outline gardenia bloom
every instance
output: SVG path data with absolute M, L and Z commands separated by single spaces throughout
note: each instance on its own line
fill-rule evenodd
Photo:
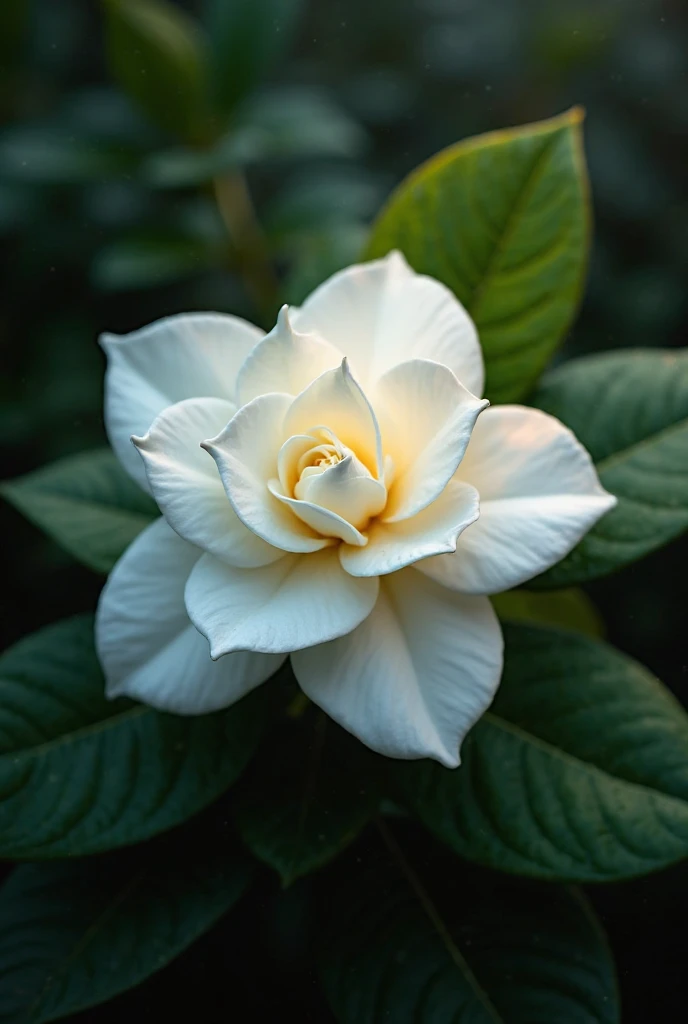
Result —
M 291 653 L 294 674 L 308 698 L 378 753 L 400 758 L 433 757 L 449 767 L 459 764 L 459 743 L 493 699 L 502 670 L 502 637 L 488 594 L 512 588 L 562 559 L 615 500 L 601 487 L 589 455 L 566 427 L 544 412 L 515 405 L 490 407 L 483 398 L 483 361 L 475 326 L 446 286 L 413 272 L 397 252 L 382 260 L 348 268 L 325 282 L 297 309 L 284 307 L 269 335 L 233 315 L 194 314 L 171 317 L 123 337 L 107 335 L 106 422 L 111 443 L 127 472 L 153 495 L 163 515 L 140 534 L 115 567 L 99 601 L 96 635 L 109 696 L 127 695 L 164 710 L 191 715 L 228 706 L 265 681 Z

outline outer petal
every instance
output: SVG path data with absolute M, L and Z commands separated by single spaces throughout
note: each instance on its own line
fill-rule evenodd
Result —
M 268 543 L 284 551 L 298 552 L 317 551 L 332 542 L 326 538 L 319 536 L 296 516 L 268 490 L 268 482 L 278 476 L 278 456 L 284 437 L 284 418 L 293 400 L 290 396 L 276 393 L 261 396 L 244 406 L 218 435 L 202 445 L 215 459 L 228 497 L 239 519 L 252 531 Z
M 247 357 L 239 373 L 237 383 L 237 402 L 240 407 L 259 395 L 274 392 L 296 395 L 324 371 L 339 366 L 342 356 L 336 348 L 314 334 L 306 334 L 295 331 L 291 325 L 287 305 L 280 310 L 275 328 L 259 342 Z
M 478 491 L 469 485 L 453 480 L 433 503 L 411 519 L 393 523 L 375 522 L 367 532 L 368 544 L 364 547 L 354 547 L 349 544 L 341 545 L 339 553 L 341 562 L 346 571 L 355 576 L 371 576 L 386 575 L 418 561 L 442 553 L 456 551 L 458 536 L 479 517 Z
M 379 417 L 385 455 L 391 455 L 394 465 L 395 475 L 384 517 L 386 521 L 393 522 L 411 517 L 435 500 L 455 472 L 466 450 L 477 416 L 489 403 L 476 397 L 467 391 L 447 367 L 427 360 L 415 359 L 396 366 L 383 376 L 376 386 L 375 405 Z
M 377 599 L 378 583 L 376 579 L 354 579 L 342 570 L 334 548 L 307 556 L 286 556 L 278 562 L 260 569 L 246 570 L 233 569 L 211 556 L 204 556 L 191 573 L 186 588 L 186 605 L 192 621 L 209 639 L 213 659 L 240 650 L 282 653 L 330 640 L 354 629 L 368 616 Z
M 515 406 L 489 408 L 478 421 L 457 475 L 477 487 L 481 499 L 480 518 L 462 535 L 455 555 L 443 555 L 417 566 L 444 585 L 466 593 L 479 594 L 495 593 L 517 586 L 562 559 L 602 515 L 614 506 L 616 499 L 602 488 L 590 456 L 569 430 L 553 417 L 534 409 Z
M 96 644 L 106 678 L 108 697 L 126 695 L 163 710 L 183 714 L 202 714 L 230 705 L 272 675 L 283 661 L 283 657 L 245 652 L 229 655 L 218 662 L 211 661 L 207 641 L 190 622 L 183 600 L 185 582 L 200 554 L 196 548 L 179 538 L 163 519 L 159 519 L 142 532 L 117 563 L 102 592 L 96 619 Z
M 232 404 L 221 399 L 199 398 L 185 400 L 167 408 L 158 416 L 145 437 L 133 439 L 143 458 L 151 490 L 167 521 L 181 537 L 236 566 L 247 567 L 264 565 L 281 557 L 283 552 L 271 546 L 251 532 L 238 518 L 227 497 L 215 463 L 208 453 L 200 447 L 204 439 L 215 434 L 228 423 L 235 411 Z
M 356 455 L 379 480 L 383 474 L 383 464 L 380 431 L 375 414 L 365 394 L 351 374 L 345 358 L 338 368 L 324 372 L 293 400 L 284 420 L 284 437 L 306 434 L 315 426 L 325 426 L 336 435 L 341 443 L 352 450 Z
M 392 252 L 386 258 L 350 267 L 337 273 L 314 291 L 299 310 L 292 310 L 293 323 L 299 330 L 316 332 L 336 346 L 350 358 L 354 372 L 366 387 L 397 363 L 414 358 L 432 359 L 449 367 L 469 391 L 482 396 L 484 377 L 482 354 L 474 324 L 466 311 L 449 289 L 435 279 L 414 273 L 399 252 Z
M 388 756 L 407 759 L 431 757 L 452 768 L 459 764 L 459 746 L 467 732 L 492 702 L 502 671 L 502 639 L 498 621 L 487 598 L 465 598 L 442 588 L 411 568 L 381 580 L 380 596 L 372 614 L 353 633 L 325 645 L 296 653 L 291 660 L 297 679 L 310 699 L 371 748 Z
M 105 383 L 105 420 L 109 439 L 123 466 L 140 485 L 147 489 L 146 475 L 140 459 L 130 442 L 131 435 L 144 435 L 157 415 L 167 406 L 191 397 L 215 397 L 233 401 L 238 370 L 247 354 L 264 333 L 238 317 L 218 314 L 189 314 L 169 317 L 123 336 L 104 334 L 100 340 L 109 360 Z

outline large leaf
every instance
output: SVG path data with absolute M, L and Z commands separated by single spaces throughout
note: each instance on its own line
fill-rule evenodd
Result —
M 366 256 L 373 258 L 399 248 L 416 271 L 431 275 L 449 286 L 472 315 L 479 332 L 487 368 L 486 396 L 493 402 L 517 401 L 532 387 L 569 326 L 582 292 L 589 240 L 589 223 L 587 183 L 580 136 L 581 112 L 578 108 L 551 120 L 469 139 L 439 153 L 411 174 L 393 194 L 374 225 Z
M 260 691 L 228 710 L 200 717 L 180 717 L 122 700 L 106 701 L 103 680 L 93 646 L 91 616 L 82 616 L 53 625 L 23 640 L 0 657 L 0 856 L 8 858 L 37 858 L 81 855 L 137 842 L 178 824 L 211 802 L 236 779 L 256 747 L 261 729 L 263 703 Z
M 108 572 L 131 542 L 158 514 L 156 504 L 127 476 L 110 449 L 99 449 L 65 458 L 17 479 L 4 482 L 0 487 L 0 493 L 30 520 L 77 559 L 96 571 Z
M 401 798 L 436 834 L 464 856 L 507 871 L 549 879 L 592 881 L 630 877 L 655 870 L 688 855 L 688 717 L 671 695 L 640 665 L 603 643 L 572 632 L 507 624 L 505 672 L 495 703 L 463 743 L 461 767 L 451 771 L 428 761 L 388 766 Z
M 235 105 L 272 67 L 279 57 L 291 44 L 303 6 L 303 0 L 209 0 L 205 0 L 205 19 L 212 48 L 213 94 L 219 109 L 226 113 L 231 113 Z
M 617 507 L 601 519 L 567 558 L 528 585 L 538 587 L 559 587 L 599 577 L 640 558 L 677 537 L 688 528 L 688 355 L 684 352 L 653 350 L 630 350 L 602 354 L 571 361 L 545 377 L 535 397 L 535 403 L 567 424 L 592 454 L 603 485 L 619 499 Z
M 574 891 L 507 880 L 475 871 L 460 863 L 449 865 L 445 859 L 425 850 L 412 864 L 393 839 L 394 859 L 364 860 L 361 869 L 352 869 L 328 906 L 329 938 L 324 948 L 322 974 L 326 994 L 340 1024 L 445 1024 L 615 1024 L 620 1018 L 613 967 L 604 936 L 582 897 Z
M 376 810 L 379 799 L 378 760 L 366 748 L 318 712 L 306 721 L 281 726 L 278 737 L 269 737 L 264 756 L 257 758 L 241 787 L 238 799 L 238 825 L 241 836 L 254 854 L 278 871 L 285 885 L 316 869 L 334 857 L 353 839 Z
M 0 891 L 0 1024 L 42 1024 L 104 1001 L 137 984 L 166 965 L 211 926 L 238 900 L 251 874 L 246 862 L 217 843 L 183 849 L 177 842 L 134 863 L 133 858 L 94 858 L 86 861 L 22 866 L 16 869 Z
M 103 0 L 106 17 L 106 36 L 108 60 L 113 74 L 125 91 L 155 123 L 164 129 L 191 141 L 205 141 L 208 125 L 204 75 L 206 54 L 198 24 L 176 4 L 163 0 Z

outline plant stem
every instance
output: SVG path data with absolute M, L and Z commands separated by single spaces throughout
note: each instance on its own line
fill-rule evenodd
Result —
M 279 285 L 272 266 L 265 236 L 258 222 L 244 175 L 238 171 L 214 179 L 214 190 L 219 209 L 234 248 L 239 271 L 264 323 L 269 329 L 273 324 L 280 304 Z

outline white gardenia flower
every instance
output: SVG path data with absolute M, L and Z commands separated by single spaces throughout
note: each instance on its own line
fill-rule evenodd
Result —
M 97 645 L 111 697 L 125 694 L 161 709 L 190 715 L 228 706 L 265 681 L 291 653 L 295 677 L 309 698 L 370 748 L 396 758 L 430 757 L 456 767 L 461 740 L 492 701 L 502 670 L 502 637 L 487 595 L 514 587 L 560 560 L 616 501 L 601 486 L 588 453 L 561 422 L 537 410 L 514 405 L 493 407 L 483 398 L 483 361 L 475 326 L 455 296 L 439 282 L 413 272 L 397 252 L 384 259 L 340 271 L 316 290 L 299 309 L 283 310 L 269 335 L 233 315 L 193 314 L 170 317 L 123 337 L 107 335 L 106 420 L 111 443 L 126 470 L 153 495 L 163 514 L 125 551 L 104 588 L 97 615 Z

